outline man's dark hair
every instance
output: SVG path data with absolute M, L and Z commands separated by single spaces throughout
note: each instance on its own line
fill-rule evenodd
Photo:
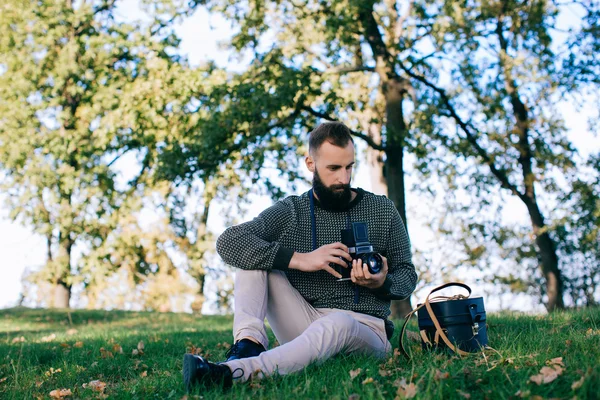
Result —
M 352 138 L 350 129 L 340 122 L 327 122 L 321 124 L 310 133 L 309 138 L 309 153 L 314 154 L 320 147 L 326 141 L 338 147 L 345 148 L 350 143 L 355 144 Z

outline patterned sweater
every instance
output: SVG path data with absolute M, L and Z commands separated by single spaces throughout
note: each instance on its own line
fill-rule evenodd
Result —
M 217 251 L 225 262 L 240 269 L 283 270 L 291 283 L 314 308 L 334 308 L 354 311 L 385 319 L 389 337 L 393 331 L 393 325 L 387 318 L 390 313 L 390 300 L 405 299 L 415 290 L 417 275 L 411 261 L 410 242 L 402 220 L 392 201 L 384 197 L 359 189 L 353 189 L 357 195 L 349 204 L 346 210 L 332 211 L 325 209 L 315 198 L 315 216 L 318 247 L 341 240 L 341 230 L 347 227 L 348 222 L 367 222 L 369 240 L 375 250 L 387 258 L 389 271 L 383 286 L 375 290 L 355 285 L 350 281 L 337 282 L 335 277 L 325 271 L 305 272 L 287 268 L 294 252 L 306 253 L 313 251 L 309 191 L 299 196 L 290 196 L 269 207 L 253 220 L 226 229 L 217 241 Z M 359 302 L 355 302 L 354 291 L 358 287 Z

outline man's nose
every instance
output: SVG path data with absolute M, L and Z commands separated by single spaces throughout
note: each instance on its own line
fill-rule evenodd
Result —
M 337 179 L 340 184 L 344 184 L 346 185 L 350 183 L 351 177 L 351 171 L 349 170 L 341 170 L 343 171 L 339 174 L 338 175 L 338 179 Z

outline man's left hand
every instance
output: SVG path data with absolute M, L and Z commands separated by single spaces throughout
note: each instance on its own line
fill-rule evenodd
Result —
M 353 260 L 352 264 L 351 277 L 352 282 L 358 285 L 366 287 L 370 289 L 374 289 L 378 288 L 382 286 L 384 282 L 388 272 L 388 268 L 387 259 L 382 256 L 383 262 L 383 267 L 379 273 L 375 274 L 370 273 L 366 264 L 363 264 L 361 260 Z

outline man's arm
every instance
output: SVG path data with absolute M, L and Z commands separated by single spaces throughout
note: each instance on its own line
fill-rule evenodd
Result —
M 292 249 L 285 248 L 278 243 L 278 239 L 282 237 L 286 231 L 292 227 L 296 219 L 295 209 L 290 202 L 279 201 L 251 221 L 227 228 L 219 237 L 216 244 L 217 252 L 225 262 L 240 269 L 255 270 L 287 269 L 294 253 Z
M 410 242 L 403 222 L 395 206 L 390 201 L 392 217 L 387 237 L 386 252 L 388 267 L 388 273 L 382 286 L 372 291 L 380 298 L 392 300 L 400 300 L 409 297 L 415 289 L 417 281 L 417 274 L 411 260 L 411 255 Z

